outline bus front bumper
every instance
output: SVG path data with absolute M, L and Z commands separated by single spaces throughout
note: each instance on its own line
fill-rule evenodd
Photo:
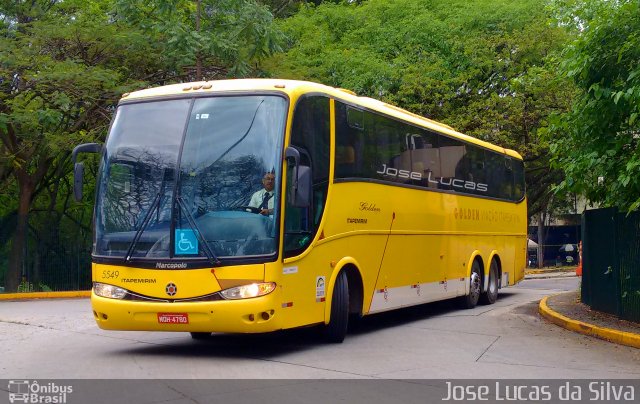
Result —
M 209 302 L 144 302 L 113 299 L 101 297 L 92 292 L 91 299 L 94 317 L 97 324 L 101 329 L 110 330 L 143 331 L 200 332 L 249 333 L 258 333 L 274 331 L 282 328 L 281 324 L 279 290 L 275 291 L 265 296 L 247 299 Z

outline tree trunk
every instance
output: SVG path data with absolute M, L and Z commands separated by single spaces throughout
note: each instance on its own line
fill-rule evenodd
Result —
M 28 215 L 30 208 L 32 195 L 34 190 L 34 186 L 29 179 L 21 178 L 17 175 L 19 187 L 19 204 L 18 208 L 16 230 L 13 237 L 9 258 L 8 268 L 5 280 L 5 292 L 16 292 L 21 282 L 22 272 L 25 258 L 24 251 L 27 239 L 28 221 Z

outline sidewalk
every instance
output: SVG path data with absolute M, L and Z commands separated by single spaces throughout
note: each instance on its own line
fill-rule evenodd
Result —
M 525 279 L 542 279 L 555 278 L 576 277 L 575 270 L 571 271 L 563 270 L 544 270 L 540 271 L 525 271 Z
M 525 268 L 525 279 L 537 278 L 539 279 L 561 277 L 576 277 L 576 266 L 564 266 L 562 267 L 555 267 L 538 269 L 536 268 Z
M 592 310 L 586 305 L 580 302 L 580 296 L 579 291 L 572 291 L 546 297 L 539 303 L 539 311 L 541 315 L 551 322 L 569 330 L 603 339 L 612 342 L 633 347 L 640 348 L 640 324 L 622 320 L 612 315 Z
M 615 316 L 593 310 L 580 301 L 580 290 L 545 297 L 539 304 L 539 311 L 541 315 L 551 322 L 569 330 L 624 345 L 640 348 L 640 324 L 619 319 Z M 525 269 L 525 279 L 563 278 L 576 276 L 575 267 L 558 267 L 560 268 Z

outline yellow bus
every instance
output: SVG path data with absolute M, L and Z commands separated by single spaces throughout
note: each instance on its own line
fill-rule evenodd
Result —
M 190 332 L 193 338 L 205 338 L 214 332 L 257 333 L 320 324 L 329 341 L 342 342 L 351 318 L 455 297 L 467 308 L 495 302 L 500 288 L 517 283 L 524 277 L 527 220 L 523 160 L 517 153 L 462 134 L 449 127 L 376 100 L 358 96 L 349 91 L 309 82 L 267 79 L 245 79 L 171 85 L 124 94 L 117 108 L 105 145 L 83 144 L 73 150 L 76 198 L 82 198 L 83 163 L 75 163 L 79 152 L 101 152 L 96 196 L 91 299 L 95 320 L 101 329 Z

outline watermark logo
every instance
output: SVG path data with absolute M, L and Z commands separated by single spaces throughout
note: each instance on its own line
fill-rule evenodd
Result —
M 67 403 L 68 396 L 73 392 L 73 387 L 69 385 L 62 385 L 50 382 L 41 385 L 38 381 L 22 380 L 9 380 L 8 384 L 9 398 L 10 403 L 36 403 L 63 404 Z

